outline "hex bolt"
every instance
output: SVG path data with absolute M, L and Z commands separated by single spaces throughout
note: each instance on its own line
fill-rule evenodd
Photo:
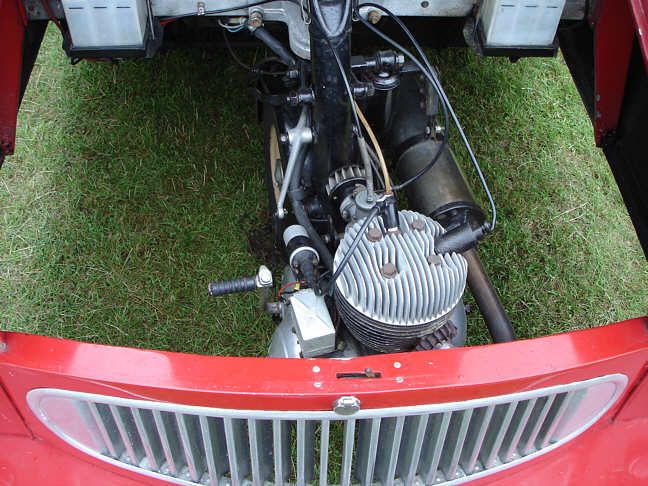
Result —
M 415 219 L 410 223 L 410 227 L 414 230 L 419 231 L 424 231 L 426 227 L 425 221 L 419 218 L 416 219 Z
M 261 12 L 259 11 L 255 11 L 250 14 L 248 22 L 248 26 L 253 29 L 257 29 L 263 25 L 263 16 Z
M 428 263 L 435 265 L 439 265 L 443 263 L 443 258 L 439 255 L 435 254 L 431 254 L 433 255 L 428 256 L 427 261 L 428 259 Z
M 386 278 L 390 279 L 395 277 L 398 273 L 397 267 L 392 263 L 388 262 L 380 268 L 381 275 Z
M 376 10 L 371 10 L 368 14 L 367 19 L 370 23 L 375 25 L 376 24 L 381 20 L 382 16 L 380 12 Z
M 382 231 L 377 227 L 371 227 L 367 232 L 367 239 L 372 242 L 377 242 L 381 240 L 383 236 Z

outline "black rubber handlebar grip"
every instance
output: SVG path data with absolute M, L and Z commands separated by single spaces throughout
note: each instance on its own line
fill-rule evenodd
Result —
M 212 282 L 208 284 L 208 295 L 214 297 L 233 293 L 237 293 L 255 290 L 257 289 L 256 277 L 245 277 L 237 279 Z

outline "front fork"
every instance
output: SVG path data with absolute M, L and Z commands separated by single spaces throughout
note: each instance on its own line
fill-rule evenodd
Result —
M 349 164 L 353 159 L 353 137 L 350 99 L 346 90 L 341 70 L 343 68 L 348 80 L 351 76 L 350 35 L 351 31 L 351 2 L 343 0 L 321 0 L 317 2 L 310 1 L 310 12 L 312 19 L 309 26 L 313 92 L 314 92 L 313 117 L 313 174 L 315 185 L 323 191 L 330 173 L 337 168 Z M 341 65 L 339 66 L 332 49 L 335 49 Z

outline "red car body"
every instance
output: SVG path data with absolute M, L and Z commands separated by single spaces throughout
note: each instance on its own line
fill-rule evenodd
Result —
M 158 402 L 246 410 L 286 410 L 309 411 L 329 410 L 338 397 L 352 395 L 360 399 L 363 409 L 455 402 L 537 389 L 617 373 L 627 376 L 628 383 L 621 396 L 594 425 L 569 442 L 537 458 L 478 480 L 474 484 L 521 485 L 578 484 L 599 485 L 648 484 L 648 317 L 579 331 L 529 340 L 485 346 L 356 358 L 348 360 L 213 357 L 104 346 L 10 332 L 0 332 L 0 484 L 15 485 L 53 484 L 133 485 L 166 483 L 112 465 L 92 457 L 65 443 L 37 418 L 26 401 L 29 390 L 46 387 Z M 640 237 L 646 248 L 645 188 L 637 174 L 645 174 L 648 158 L 639 148 L 647 146 L 645 138 L 633 146 L 626 141 L 641 129 L 642 118 L 633 114 L 634 103 L 648 101 L 645 71 L 648 67 L 648 0 L 606 0 L 597 2 L 589 22 L 593 51 L 584 55 L 566 37 L 560 44 L 587 106 L 590 97 L 595 138 L 608 157 Z M 16 0 L 0 0 L 0 149 L 2 156 L 13 153 L 17 112 L 42 35 L 29 24 L 21 3 Z M 381 377 L 340 379 L 337 374 L 361 372 L 369 368 Z M 590 74 L 596 82 L 588 89 L 583 72 Z M 633 62 L 633 49 L 640 54 L 641 63 Z
M 250 410 L 329 410 L 336 397 L 351 395 L 358 397 L 366 409 L 468 400 L 572 382 L 619 372 L 629 378 L 623 395 L 596 424 L 570 442 L 542 456 L 499 473 L 474 481 L 478 484 L 515 485 L 581 484 L 602 485 L 648 484 L 648 317 L 596 328 L 535 339 L 476 347 L 404 354 L 369 356 L 350 360 L 211 357 L 96 345 L 16 333 L 4 333 L 5 350 L 0 356 L 0 379 L 4 390 L 0 398 L 0 481 L 10 485 L 54 484 L 86 484 L 91 477 L 94 485 L 125 485 L 166 483 L 116 468 L 88 456 L 60 440 L 34 416 L 25 398 L 31 389 L 49 387 L 121 397 L 182 404 Z M 381 378 L 338 379 L 338 373 L 356 372 L 368 368 L 380 373 Z

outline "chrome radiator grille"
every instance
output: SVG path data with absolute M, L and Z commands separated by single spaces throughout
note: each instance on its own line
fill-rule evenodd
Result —
M 227 410 L 127 399 L 55 389 L 36 389 L 28 393 L 30 407 L 44 424 L 63 440 L 84 452 L 120 467 L 178 484 L 240 485 L 319 484 L 382 484 L 429 485 L 462 482 L 504 469 L 560 446 L 593 424 L 618 398 L 626 383 L 625 375 L 611 375 L 591 380 L 526 392 L 461 402 L 386 409 L 366 409 L 349 416 L 341 416 L 331 411 L 287 412 Z

